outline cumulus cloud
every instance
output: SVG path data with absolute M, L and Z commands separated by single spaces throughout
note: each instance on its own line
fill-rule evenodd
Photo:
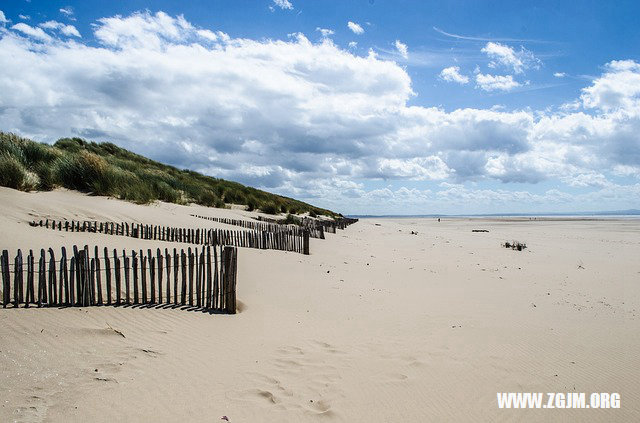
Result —
M 59 12 L 68 17 L 72 17 L 74 14 L 73 8 L 70 6 L 66 6 L 68 7 L 61 8 L 60 7 Z
M 436 156 L 430 156 L 428 157 L 416 157 L 408 160 L 396 159 L 380 159 L 375 173 L 368 176 L 379 177 L 385 179 L 433 180 L 441 180 L 447 178 L 451 171 L 441 158 Z
M 55 21 L 51 20 L 40 24 L 38 26 L 45 29 L 49 29 L 61 31 L 60 32 L 65 35 L 68 36 L 82 37 L 81 36 L 77 29 L 72 25 L 66 25 L 62 23 Z
M 352 41 L 348 43 L 348 47 L 351 48 L 356 48 L 358 43 L 354 41 Z
M 533 68 L 538 69 L 541 62 L 529 51 L 522 47 L 519 51 L 515 51 L 513 48 L 503 44 L 495 42 L 489 42 L 480 50 L 484 53 L 492 60 L 489 64 L 490 67 L 495 68 L 501 66 L 511 70 L 517 74 L 523 73 L 526 69 Z
M 514 80 L 512 75 L 507 75 L 503 76 L 499 75 L 494 75 L 478 73 L 476 76 L 477 87 L 485 91 L 509 91 L 516 87 L 520 86 L 520 83 Z
M 455 82 L 461 84 L 466 84 L 469 82 L 469 78 L 467 76 L 460 74 L 460 68 L 457 66 L 452 66 L 443 69 L 439 75 L 442 80 L 449 82 Z
M 293 7 L 292 3 L 288 0 L 273 0 L 273 4 L 278 7 L 284 10 L 291 10 L 294 8 Z
M 595 80 L 592 85 L 582 90 L 581 98 L 583 105 L 587 108 L 597 108 L 606 111 L 610 111 L 618 109 L 625 109 L 638 108 L 640 105 L 640 64 L 632 60 L 625 60 L 621 61 L 613 61 L 606 65 L 606 70 L 605 74 Z
M 322 37 L 329 37 L 329 36 L 334 34 L 334 31 L 330 29 L 323 28 L 317 27 L 316 30 L 317 31 L 321 33 Z
M 9 21 L 6 17 L 3 11 L 1 9 L 0 11 L 0 24 L 5 24 L 9 22 Z
M 395 47 L 399 54 L 406 59 L 407 57 L 408 59 L 408 49 L 407 45 L 398 40 L 396 40 L 394 44 Z
M 354 33 L 359 35 L 364 33 L 364 30 L 361 25 L 358 24 L 351 21 L 350 20 L 347 24 L 348 28 Z
M 361 182 L 372 179 L 383 180 L 444 181 L 453 185 L 430 191 L 391 190 L 395 199 L 414 196 L 431 201 L 473 199 L 483 195 L 494 201 L 516 195 L 496 191 L 479 193 L 457 185 L 476 182 L 533 183 L 553 179 L 567 188 L 584 187 L 617 198 L 638 193 L 638 188 L 611 185 L 608 180 L 612 174 L 633 178 L 640 173 L 640 65 L 633 61 L 615 61 L 606 65 L 603 74 L 583 89 L 575 110 L 543 111 L 469 108 L 447 111 L 440 108 L 409 105 L 414 95 L 410 77 L 400 65 L 372 54 L 360 56 L 327 40 L 315 43 L 299 33 L 286 40 L 235 38 L 213 28 L 199 28 L 180 16 L 143 12 L 97 20 L 91 43 L 20 23 L 0 33 L 0 64 L 3 76 L 0 80 L 0 128 L 49 142 L 64 136 L 78 136 L 100 141 L 111 141 L 161 161 L 261 187 L 343 210 L 346 198 L 353 204 L 365 204 L 369 195 Z M 516 83 L 511 77 L 477 74 L 476 83 L 483 89 L 512 89 Z M 539 197 L 545 202 L 564 198 L 563 190 Z M 519 194 L 526 201 L 536 197 Z
M 553 75 L 554 77 L 559 78 L 564 78 L 566 75 L 566 73 L 562 72 L 555 72 Z
M 41 28 L 33 27 L 24 23 L 19 23 L 12 26 L 11 28 L 40 41 L 50 41 L 52 40 L 50 36 L 44 32 Z
M 30 16 L 28 15 L 19 14 L 19 18 L 23 20 L 30 20 Z

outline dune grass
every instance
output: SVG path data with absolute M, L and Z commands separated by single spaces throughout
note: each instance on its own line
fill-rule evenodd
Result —
M 96 195 L 109 196 L 137 203 L 144 204 L 158 200 L 180 204 L 194 203 L 211 207 L 225 207 L 225 203 L 246 205 L 248 210 L 258 210 L 270 214 L 288 213 L 297 214 L 308 212 L 311 216 L 323 215 L 338 217 L 336 213 L 293 199 L 245 186 L 239 183 L 206 176 L 190 170 L 183 170 L 154 161 L 109 143 L 96 143 L 77 138 L 62 138 L 52 145 L 37 142 L 9 133 L 0 132 L 0 185 L 24 191 L 40 190 L 46 191 L 62 187 Z

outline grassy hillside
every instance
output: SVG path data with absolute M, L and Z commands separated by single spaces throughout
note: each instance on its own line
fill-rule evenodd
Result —
M 214 207 L 223 207 L 228 203 L 247 205 L 250 210 L 258 209 L 266 213 L 301 213 L 308 212 L 312 215 L 323 215 L 335 216 L 335 213 L 289 198 L 269 193 L 234 182 L 207 176 L 188 170 L 182 170 L 154 161 L 121 148 L 111 143 L 95 143 L 76 138 L 64 138 L 57 141 L 53 146 L 37 142 L 8 133 L 0 132 L 0 185 L 25 191 L 37 190 L 46 191 L 59 186 L 92 194 L 110 196 L 138 203 L 147 203 L 157 200 L 181 204 L 194 203 Z

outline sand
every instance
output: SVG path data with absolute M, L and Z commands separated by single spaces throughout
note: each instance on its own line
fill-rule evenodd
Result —
M 640 220 L 605 219 L 601 220 L 445 219 L 366 219 L 324 240 L 311 239 L 311 256 L 285 252 L 239 249 L 238 315 L 211 315 L 175 309 L 89 308 L 0 310 L 0 421 L 197 421 L 266 422 L 585 421 L 639 421 L 640 412 Z M 143 206 L 65 191 L 26 194 L 0 187 L 1 249 L 56 247 L 88 244 L 120 248 L 153 248 L 173 244 L 96 234 L 59 233 L 26 225 L 33 218 L 95 218 L 198 227 L 215 227 L 213 223 L 190 217 L 190 213 L 214 216 L 248 216 L 249 212 L 161 204 Z M 499 410 L 495 392 L 619 392 L 622 408 L 606 410 Z M 515 239 L 529 245 L 522 253 L 500 247 L 502 242 Z M 489 233 L 473 233 L 471 229 L 488 229 Z

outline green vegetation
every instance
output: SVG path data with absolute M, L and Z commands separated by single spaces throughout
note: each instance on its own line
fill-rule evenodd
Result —
M 301 226 L 303 224 L 302 223 L 301 219 L 289 213 L 283 221 L 280 222 L 283 224 L 292 224 Z
M 188 170 L 183 170 L 154 161 L 121 148 L 111 143 L 96 143 L 77 138 L 64 138 L 57 141 L 53 146 L 37 142 L 8 133 L 0 132 L 0 185 L 25 191 L 38 190 L 46 191 L 61 187 L 88 193 L 113 197 L 143 204 L 158 200 L 180 204 L 194 203 L 212 207 L 225 207 L 225 203 L 247 205 L 249 210 L 259 210 L 268 214 L 308 212 L 312 215 L 339 216 L 329 210 L 321 209 L 300 201 L 266 192 L 234 182 L 207 176 Z

